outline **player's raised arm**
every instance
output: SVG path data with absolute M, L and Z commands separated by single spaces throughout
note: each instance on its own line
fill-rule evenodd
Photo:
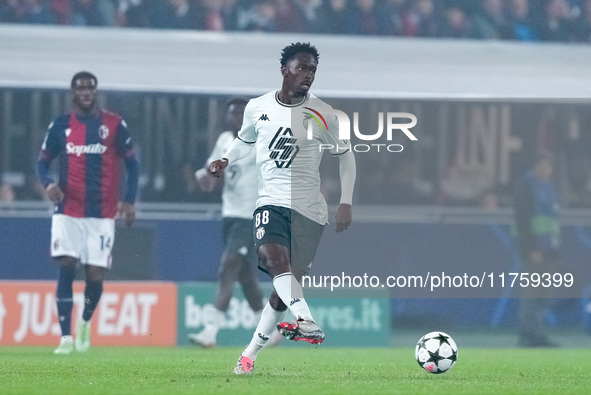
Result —
M 356 176 L 356 165 L 355 158 L 351 150 L 339 155 L 340 167 L 341 196 L 340 203 L 336 216 L 336 231 L 341 232 L 345 230 L 350 226 L 352 219 L 352 205 L 353 193 Z

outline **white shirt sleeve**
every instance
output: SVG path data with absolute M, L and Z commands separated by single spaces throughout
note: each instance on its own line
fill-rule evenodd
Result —
M 254 147 L 254 143 L 249 144 L 243 141 L 239 138 L 236 138 L 232 143 L 230 147 L 223 157 L 227 159 L 229 163 L 232 163 L 247 156 Z
M 351 144 L 350 140 L 339 140 L 339 124 L 337 116 L 333 113 L 329 112 L 327 116 L 327 121 L 328 129 L 326 133 L 321 133 L 324 144 L 331 144 L 330 154 L 334 155 L 340 155 L 345 153 L 351 151 Z
M 246 106 L 244 112 L 243 121 L 241 129 L 238 133 L 238 139 L 239 139 L 246 143 L 251 144 L 255 143 L 257 140 L 257 134 L 254 122 L 253 112 L 254 112 L 253 106 L 249 100 Z
M 339 160 L 340 168 L 341 196 L 340 203 L 343 204 L 352 204 L 354 187 L 356 176 L 356 163 L 355 158 L 352 151 L 350 150 L 338 156 Z
M 246 156 L 253 149 L 257 139 L 257 134 L 254 122 L 253 113 L 253 106 L 250 101 L 245 108 L 242 127 L 238 133 L 238 137 L 234 140 L 227 152 L 222 157 L 228 159 L 229 163 L 232 163 Z

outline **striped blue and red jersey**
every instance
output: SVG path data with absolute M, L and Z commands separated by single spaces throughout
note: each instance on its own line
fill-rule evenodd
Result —
M 125 198 L 126 202 L 133 203 L 137 194 L 138 166 L 130 135 L 125 122 L 119 115 L 100 109 L 96 114 L 82 116 L 73 112 L 59 117 L 50 124 L 39 155 L 37 170 L 40 181 L 45 187 L 54 181 L 49 172 L 49 167 L 53 159 L 58 158 L 59 164 L 59 179 L 58 184 L 64 193 L 64 200 L 55 206 L 55 213 L 76 217 L 114 218 L 117 212 L 120 180 L 120 158 L 125 161 L 128 174 L 127 190 Z

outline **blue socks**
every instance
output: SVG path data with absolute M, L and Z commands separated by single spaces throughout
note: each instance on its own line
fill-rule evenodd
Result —
M 71 317 L 73 305 L 73 285 L 76 269 L 68 266 L 60 266 L 58 274 L 58 280 L 56 294 L 56 298 L 59 321 L 61 329 L 62 336 L 66 336 L 71 335 Z
M 94 311 L 100 299 L 103 289 L 103 281 L 88 281 L 87 279 L 85 290 L 85 301 L 84 310 L 82 315 L 82 319 L 87 322 L 90 321 Z
M 62 336 L 66 336 L 71 335 L 71 324 L 73 305 L 73 283 L 76 273 L 76 269 L 69 266 L 61 266 L 59 267 L 56 297 L 58 315 Z M 86 281 L 84 310 L 81 316 L 85 322 L 90 320 L 102 294 L 103 288 L 103 281 Z

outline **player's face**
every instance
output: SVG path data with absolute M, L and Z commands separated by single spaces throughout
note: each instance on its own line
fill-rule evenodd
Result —
M 232 104 L 228 107 L 226 115 L 226 119 L 230 130 L 237 132 L 239 131 L 242 125 L 245 106 L 246 105 L 238 103 L 239 104 Z
M 73 97 L 73 101 L 77 108 L 84 112 L 88 112 L 92 110 L 96 103 L 96 96 L 97 94 L 95 82 L 92 78 L 81 78 L 76 80 L 74 88 L 72 89 Z
M 282 74 L 284 78 L 284 84 L 293 92 L 295 97 L 302 97 L 306 95 L 311 87 L 314 81 L 317 68 L 317 61 L 313 55 L 306 53 L 297 53 L 282 69 Z

